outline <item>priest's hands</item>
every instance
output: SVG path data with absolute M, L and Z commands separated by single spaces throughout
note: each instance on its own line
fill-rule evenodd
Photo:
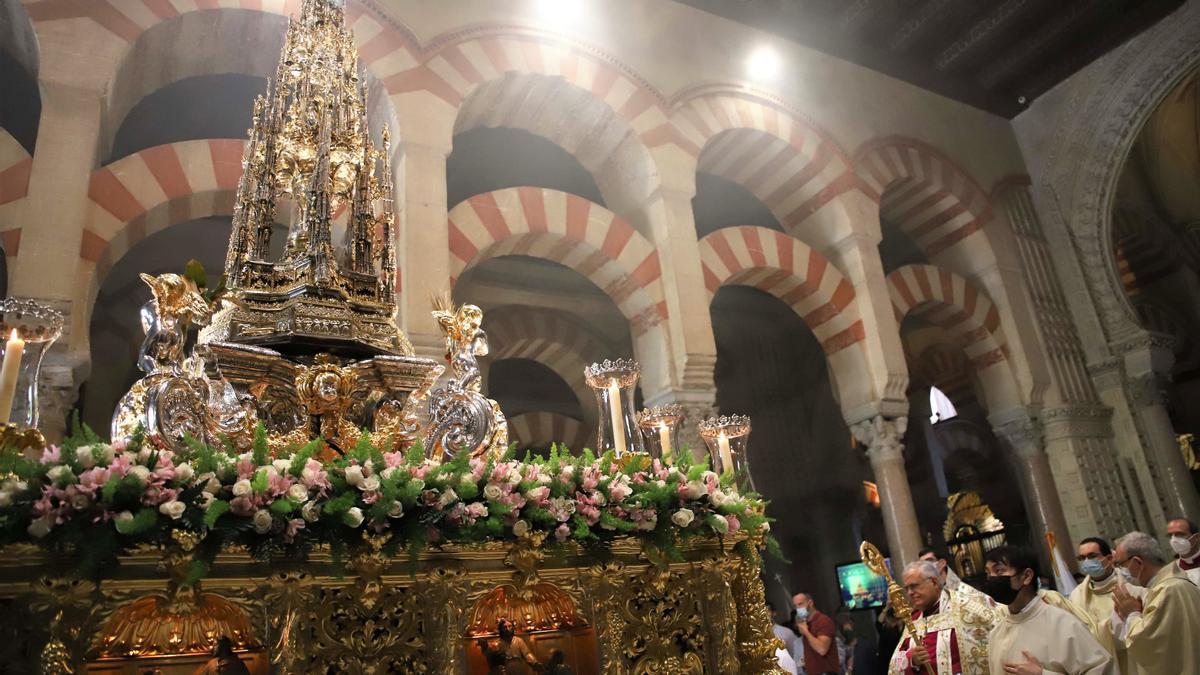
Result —
M 1019 675 L 1042 675 L 1043 668 L 1041 663 L 1027 651 L 1021 651 L 1027 661 L 1015 663 L 1005 663 L 1003 667 L 1006 674 Z
M 910 649 L 908 653 L 909 659 L 912 666 L 921 669 L 933 662 L 932 655 L 928 647 L 924 645 L 917 645 Z
M 1113 592 L 1114 610 L 1122 620 L 1127 619 L 1129 615 L 1135 612 L 1141 613 L 1143 609 L 1142 599 L 1133 595 L 1123 585 L 1118 585 Z

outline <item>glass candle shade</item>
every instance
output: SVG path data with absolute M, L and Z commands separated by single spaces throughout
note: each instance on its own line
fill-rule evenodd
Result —
M 637 421 L 648 454 L 653 458 L 668 464 L 673 463 L 675 453 L 679 451 L 678 436 L 679 424 L 683 416 L 682 407 L 677 404 L 667 404 L 641 410 L 637 416 Z
M 61 335 L 64 324 L 63 313 L 29 299 L 9 298 L 0 300 L 0 336 L 5 342 L 5 360 L 0 371 L 0 422 L 35 428 L 39 421 L 39 384 L 41 367 L 45 354 Z
M 698 424 L 699 432 L 707 447 L 714 471 L 721 475 L 731 471 L 742 475 L 742 482 L 749 482 L 749 468 L 747 454 L 747 445 L 751 426 L 749 417 L 741 415 L 723 415 L 706 419 Z
M 598 406 L 598 436 L 596 452 L 601 453 L 613 450 L 618 458 L 643 450 L 642 437 L 634 421 L 634 390 L 640 375 L 640 367 L 637 362 L 629 359 L 606 360 L 585 367 L 585 379 L 596 395 Z

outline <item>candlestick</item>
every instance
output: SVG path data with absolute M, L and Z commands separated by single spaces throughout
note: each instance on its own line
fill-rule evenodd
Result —
M 662 461 L 667 462 L 672 461 L 673 451 L 671 440 L 671 428 L 664 422 L 659 424 L 659 436 L 661 451 L 661 455 Z
M 620 459 L 643 451 L 643 442 L 641 434 L 635 432 L 631 437 L 632 421 L 625 419 L 632 411 L 634 389 L 640 375 L 640 366 L 634 361 L 625 358 L 594 363 L 584 369 L 585 380 L 595 393 L 598 407 L 598 431 L 596 451 L 602 454 L 610 450 Z
M 733 471 L 734 465 L 729 439 L 723 431 L 718 436 L 719 453 L 721 459 L 723 472 Z
M 22 355 L 26 344 L 19 336 L 14 328 L 6 345 L 3 364 L 0 368 L 0 418 L 5 425 L 11 420 L 11 411 L 17 387 Z
M 626 442 L 625 428 L 621 398 L 620 386 L 616 379 L 612 379 L 607 389 L 610 402 L 610 411 L 613 430 L 614 446 L 617 456 L 624 455 L 627 449 Z

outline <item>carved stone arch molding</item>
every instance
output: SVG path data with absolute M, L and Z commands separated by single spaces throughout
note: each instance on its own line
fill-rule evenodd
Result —
M 1035 105 L 1029 112 L 1033 122 L 1016 121 L 1035 181 L 1035 185 L 1047 213 L 1056 212 L 1065 223 L 1079 256 L 1087 288 L 1094 302 L 1105 340 L 1112 346 L 1137 338 L 1144 332 L 1121 284 L 1109 245 L 1112 225 L 1112 209 L 1118 178 L 1139 132 L 1162 99 L 1200 63 L 1200 3 L 1186 3 L 1179 10 L 1139 36 L 1094 63 L 1045 96 L 1046 105 Z M 1037 135 L 1047 143 L 1040 148 L 1033 136 Z M 1044 136 L 1040 128 L 1051 122 Z

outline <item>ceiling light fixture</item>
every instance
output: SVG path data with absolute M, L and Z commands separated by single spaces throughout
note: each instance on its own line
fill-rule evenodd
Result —
M 782 68 L 782 62 L 780 56 L 774 48 L 764 45 L 753 50 L 746 61 L 747 74 L 751 79 L 763 81 L 776 79 Z

